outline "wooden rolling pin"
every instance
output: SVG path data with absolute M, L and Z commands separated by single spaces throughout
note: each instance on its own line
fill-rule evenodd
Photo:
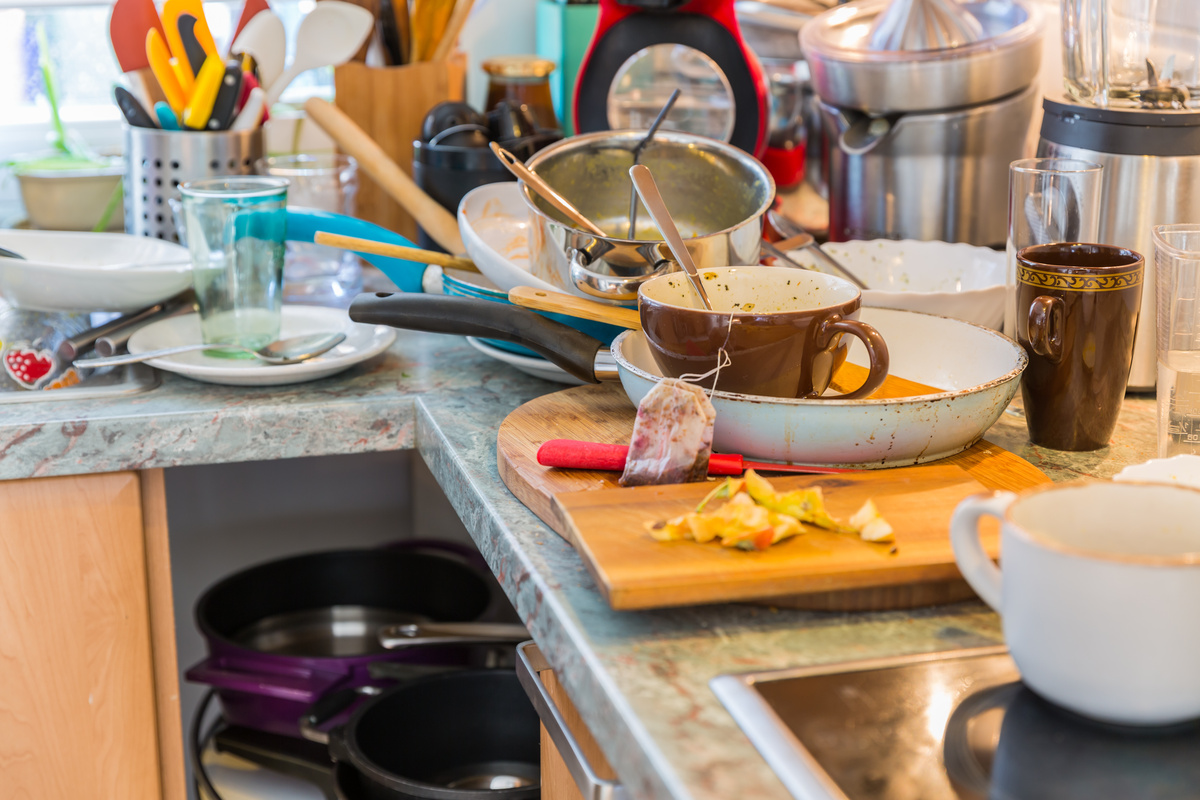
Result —
M 411 248 L 372 240 L 346 236 L 322 231 L 315 234 L 314 243 L 362 253 L 385 256 L 449 268 L 478 273 L 478 269 L 471 259 L 417 248 Z
M 361 168 L 377 182 L 392 198 L 396 200 L 439 245 L 451 253 L 465 253 L 455 216 L 422 191 L 366 132 L 341 110 L 324 100 L 314 97 L 305 102 L 305 109 L 309 117 L 331 137 L 341 150 L 357 159 Z
M 509 300 L 515 304 L 538 310 L 554 312 L 605 323 L 640 331 L 640 318 L 638 312 L 632 309 L 605 305 L 571 295 L 522 286 L 513 288 L 509 293 Z M 868 399 L 896 399 L 940 393 L 945 390 L 889 374 L 880 388 L 870 395 Z M 867 367 L 845 362 L 830 382 L 830 388 L 843 394 L 854 390 L 864 383 L 869 371 Z

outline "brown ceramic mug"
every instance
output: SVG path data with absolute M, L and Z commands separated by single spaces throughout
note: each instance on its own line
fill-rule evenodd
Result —
M 730 359 L 717 374 L 695 382 L 702 386 L 723 391 L 773 397 L 816 398 L 824 392 L 837 368 L 844 363 L 848 347 L 843 334 L 859 337 L 867 349 L 871 370 L 862 387 L 848 394 L 834 395 L 829 399 L 854 399 L 870 395 L 887 377 L 888 353 L 883 339 L 873 327 L 858 320 L 862 293 L 847 281 L 821 273 L 778 267 L 747 266 L 700 269 L 700 274 L 714 310 L 705 310 L 682 272 L 658 276 L 643 283 L 639 290 L 639 318 L 654 358 L 665 376 L 703 375 L 716 370 L 722 348 Z
M 1066 451 L 1094 451 L 1108 444 L 1117 421 L 1129 374 L 1144 273 L 1144 257 L 1136 252 L 1109 245 L 1077 243 L 1056 243 L 1027 247 L 1017 252 L 1017 340 L 1029 353 L 1030 363 L 1022 378 L 1022 393 L 1028 430 L 1033 444 Z

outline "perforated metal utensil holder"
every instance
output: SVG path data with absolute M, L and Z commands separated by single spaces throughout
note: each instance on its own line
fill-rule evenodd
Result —
M 264 152 L 262 128 L 244 131 L 184 132 L 126 126 L 125 131 L 125 153 L 128 167 L 124 178 L 125 228 L 127 233 L 154 237 L 175 242 L 179 240 L 168 200 L 180 197 L 178 186 L 189 181 L 218 176 L 254 174 L 254 163 Z

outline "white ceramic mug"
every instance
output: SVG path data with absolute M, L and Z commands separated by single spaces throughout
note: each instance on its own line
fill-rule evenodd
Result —
M 957 564 L 971 587 L 1002 616 L 1005 639 L 1026 685 L 1045 698 L 1078 713 L 1104 721 L 1134 725 L 1164 725 L 1200 717 L 1200 490 L 1172 485 L 1091 482 L 1046 486 L 1018 495 L 1005 492 L 968 498 L 959 505 L 951 520 L 951 537 Z M 984 515 L 1001 520 L 1002 570 L 994 565 L 981 546 L 977 525 Z

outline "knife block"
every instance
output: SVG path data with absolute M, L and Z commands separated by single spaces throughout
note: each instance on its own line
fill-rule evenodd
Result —
M 461 101 L 464 97 L 466 58 L 461 52 L 444 61 L 427 61 L 392 67 L 370 67 L 358 62 L 349 62 L 335 69 L 335 104 L 358 124 L 407 175 L 413 176 L 413 141 L 419 139 L 422 120 L 433 106 L 444 101 Z M 366 174 L 360 174 L 360 185 L 357 201 L 357 216 L 399 233 L 414 241 L 417 237 L 417 225 L 410 215 Z

